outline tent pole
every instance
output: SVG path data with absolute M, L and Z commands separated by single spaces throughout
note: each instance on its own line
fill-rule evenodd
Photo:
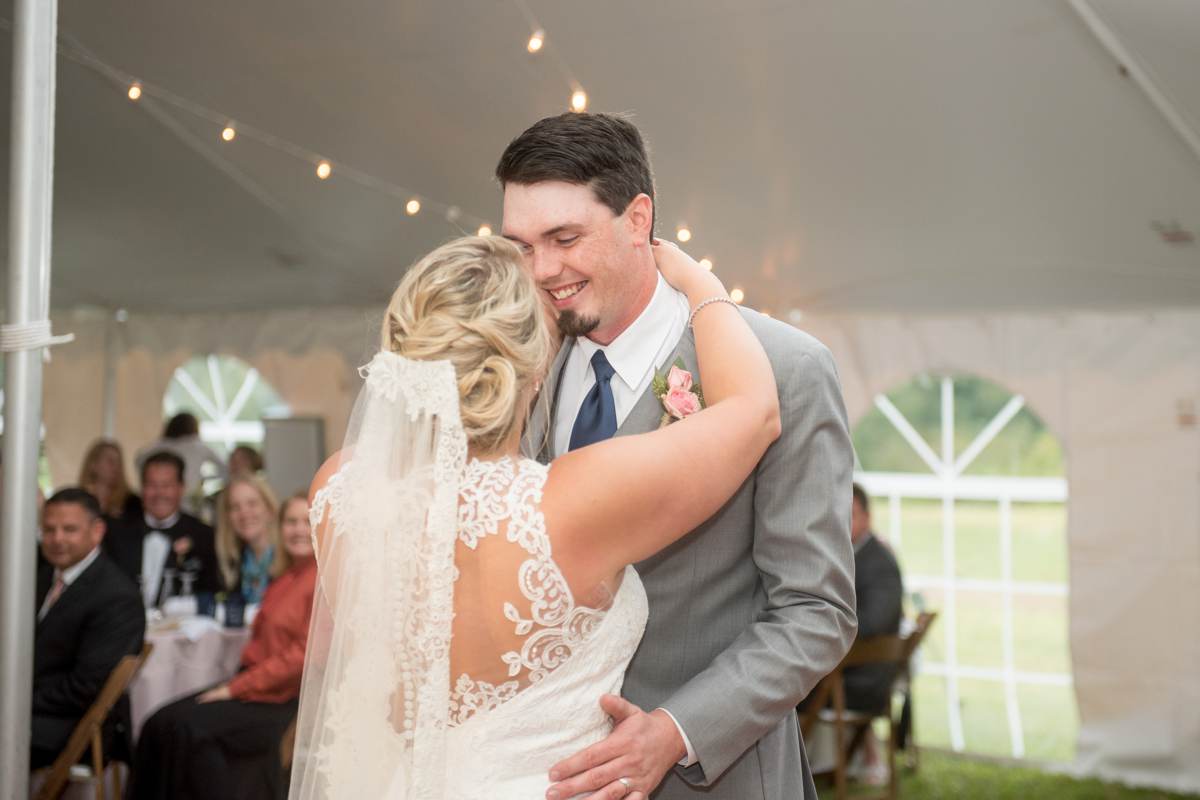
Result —
M 5 352 L 6 388 L 3 495 L 0 499 L 0 777 L 0 796 L 6 800 L 28 800 L 28 788 L 34 627 L 36 499 L 42 395 L 42 347 Z M 41 322 L 48 317 L 52 204 L 57 0 L 16 0 L 14 12 L 9 251 L 7 282 L 7 326 L 19 326 Z
M 120 355 L 119 330 L 121 324 L 116 312 L 109 314 L 106 324 L 106 339 L 103 390 L 103 436 L 109 439 L 116 439 L 116 419 L 117 361 Z
M 1178 135 L 1196 158 L 1200 160 L 1200 136 L 1191 126 L 1185 117 L 1159 87 L 1133 54 L 1121 41 L 1115 32 L 1086 0 L 1068 0 L 1069 5 L 1097 40 L 1140 89 Z

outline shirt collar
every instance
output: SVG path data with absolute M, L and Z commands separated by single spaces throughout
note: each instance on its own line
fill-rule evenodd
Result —
M 598 350 L 603 350 L 607 359 L 624 384 L 631 390 L 636 390 L 648 372 L 658 366 L 655 362 L 665 340 L 672 328 L 677 295 L 659 273 L 653 295 L 646 307 L 633 323 L 608 345 L 602 347 L 584 336 L 575 341 L 586 361 Z
M 95 561 L 100 551 L 98 546 L 92 550 L 86 557 L 74 565 L 64 570 L 59 573 L 65 585 L 69 586 Z
M 865 547 L 869 541 L 873 538 L 873 534 L 869 531 L 863 535 L 859 541 L 852 546 L 855 554 L 859 553 L 863 547 Z
M 182 513 L 178 510 L 164 520 L 157 520 L 152 515 L 147 512 L 144 515 L 144 520 L 147 526 L 154 529 L 163 530 L 173 528 L 179 521 Z

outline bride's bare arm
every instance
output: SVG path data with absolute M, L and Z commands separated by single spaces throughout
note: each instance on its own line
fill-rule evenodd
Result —
M 780 432 L 779 404 L 773 372 L 763 349 L 736 307 L 727 302 L 712 302 L 695 314 L 694 329 L 706 409 L 648 434 L 616 438 L 563 455 L 551 466 L 542 506 L 554 538 L 555 558 L 577 581 L 603 581 L 624 566 L 656 553 L 713 515 L 733 495 Z M 722 282 L 672 245 L 655 245 L 655 257 L 666 280 L 686 295 L 692 309 L 709 298 L 727 296 Z

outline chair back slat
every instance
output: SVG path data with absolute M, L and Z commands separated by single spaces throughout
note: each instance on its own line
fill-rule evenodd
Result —
M 35 800 L 57 800 L 68 782 L 71 766 L 78 762 L 87 748 L 93 741 L 112 708 L 127 689 L 132 680 L 153 649 L 151 643 L 145 643 L 140 653 L 123 657 L 107 679 L 95 701 L 76 725 L 65 747 L 53 763 Z M 96 780 L 103 780 L 103 775 L 98 775 Z

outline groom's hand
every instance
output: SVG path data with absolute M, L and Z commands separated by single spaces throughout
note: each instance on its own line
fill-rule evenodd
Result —
M 565 800 L 578 794 L 597 792 L 591 796 L 599 800 L 614 800 L 621 798 L 644 800 L 661 781 L 670 768 L 687 756 L 687 749 L 675 724 L 667 714 L 660 710 L 648 713 L 619 697 L 605 694 L 600 700 L 601 708 L 615 721 L 614 729 L 606 739 L 553 766 L 550 772 L 551 785 L 546 794 L 547 800 Z M 628 787 L 621 782 L 621 778 L 628 780 Z

